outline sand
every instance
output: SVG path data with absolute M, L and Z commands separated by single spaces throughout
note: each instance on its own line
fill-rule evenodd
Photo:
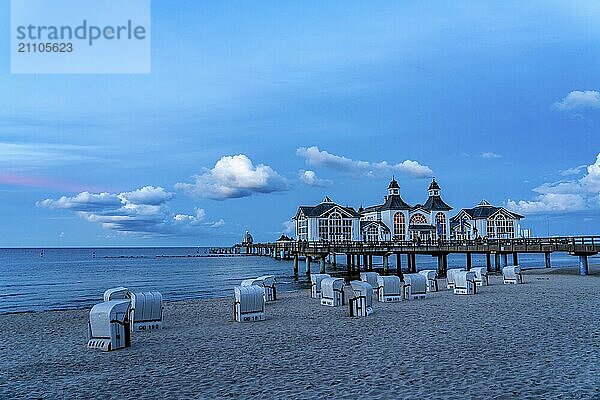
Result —
M 347 308 L 328 308 L 309 298 L 309 290 L 283 294 L 280 301 L 267 305 L 268 321 L 239 325 L 231 320 L 232 299 L 200 300 L 165 303 L 165 329 L 133 335 L 131 348 L 107 353 L 86 349 L 88 310 L 77 310 L 6 315 L 0 317 L 0 398 L 321 398 L 344 399 L 370 398 L 443 399 L 485 398 L 498 399 L 596 399 L 600 398 L 600 274 L 584 277 L 557 272 L 527 271 L 524 285 L 502 285 L 500 276 L 491 277 L 491 285 L 474 296 L 457 296 L 448 291 L 432 294 L 429 299 L 391 304 L 374 303 L 374 314 L 366 318 L 349 318 Z

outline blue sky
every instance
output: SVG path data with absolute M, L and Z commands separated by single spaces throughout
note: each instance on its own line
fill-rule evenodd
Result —
M 598 234 L 600 202 L 600 92 L 600 4 L 591 1 L 405 2 L 223 2 L 179 1 L 174 4 L 155 0 L 152 4 L 152 74 L 140 75 L 12 75 L 9 71 L 9 23 L 0 26 L 0 99 L 0 246 L 32 246 L 223 245 L 237 242 L 247 228 L 261 241 L 278 238 L 299 204 L 316 204 L 325 194 L 342 204 L 357 207 L 380 203 L 392 174 L 396 175 L 404 199 L 410 203 L 424 202 L 431 175 L 441 184 L 443 199 L 455 208 L 470 207 L 484 199 L 526 214 L 523 225 L 539 235 L 552 234 Z M 0 20 L 9 21 L 9 1 L 0 2 Z

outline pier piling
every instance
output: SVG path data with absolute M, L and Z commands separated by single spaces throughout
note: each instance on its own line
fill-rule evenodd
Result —
M 500 272 L 501 268 L 501 258 L 500 253 L 495 253 L 495 271 Z
M 550 254 L 551 253 L 548 252 L 544 253 L 545 259 L 545 267 L 548 269 L 552 268 L 551 267 L 551 263 Z
M 589 274 L 588 257 L 587 255 L 579 255 L 579 269 L 580 275 L 584 276 Z
M 294 269 L 293 271 L 295 280 L 298 280 L 299 266 L 299 258 L 298 254 L 295 254 L 294 257 Z

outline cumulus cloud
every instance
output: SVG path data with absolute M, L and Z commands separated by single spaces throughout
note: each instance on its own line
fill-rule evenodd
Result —
M 572 111 L 592 108 L 600 108 L 600 92 L 593 90 L 589 90 L 585 91 L 573 91 L 568 94 L 561 100 L 554 103 L 553 107 L 558 110 L 567 112 L 568 111 Z
M 214 222 L 204 222 L 205 216 L 205 210 L 197 208 L 195 214 L 191 215 L 171 212 L 167 203 L 174 197 L 173 193 L 167 192 L 163 187 L 146 186 L 133 191 L 118 193 L 96 193 L 82 192 L 74 196 L 63 196 L 58 199 L 46 199 L 35 203 L 39 207 L 67 210 L 74 212 L 82 218 L 88 221 L 101 224 L 103 228 L 114 231 L 122 235 L 145 236 L 174 236 L 192 234 L 194 228 L 202 226 L 212 226 Z
M 538 195 L 532 200 L 523 200 L 515 201 L 508 198 L 507 207 L 512 210 L 523 213 L 556 212 L 578 211 L 593 208 L 600 206 L 600 153 L 599 153 L 594 164 L 588 165 L 586 170 L 586 174 L 579 180 L 567 180 L 551 183 L 545 183 L 533 189 Z
M 482 158 L 487 159 L 492 159 L 501 158 L 501 155 L 497 154 L 493 152 L 483 152 L 481 155 Z
M 372 175 L 376 173 L 402 173 L 413 177 L 420 178 L 433 177 L 433 172 L 428 166 L 422 165 L 418 161 L 408 160 L 394 164 L 386 161 L 374 162 L 355 160 L 342 156 L 332 154 L 326 151 L 322 151 L 316 146 L 310 147 L 301 147 L 297 149 L 296 154 L 301 157 L 305 158 L 306 163 L 311 166 L 327 168 L 333 170 L 346 173 Z
M 321 179 L 317 177 L 315 172 L 311 170 L 299 170 L 299 179 L 306 184 L 310 186 L 321 187 L 326 187 L 331 185 L 333 181 L 325 179 Z
M 205 170 L 202 174 L 194 176 L 194 183 L 176 183 L 175 188 L 196 197 L 207 198 L 219 200 L 246 197 L 256 193 L 269 193 L 288 190 L 288 182 L 269 166 L 262 164 L 255 165 L 246 155 L 240 154 L 233 156 L 225 156 L 217 161 L 213 169 Z

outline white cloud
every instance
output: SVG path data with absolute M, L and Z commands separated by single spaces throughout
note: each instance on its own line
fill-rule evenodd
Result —
M 400 173 L 419 178 L 432 177 L 434 172 L 427 166 L 421 165 L 418 161 L 408 160 L 394 164 L 388 163 L 387 161 L 373 162 L 355 160 L 345 157 L 332 154 L 326 151 L 322 151 L 316 146 L 310 147 L 302 147 L 298 148 L 296 154 L 301 157 L 305 158 L 307 164 L 311 166 L 322 167 L 345 173 L 356 174 L 373 175 L 376 173 Z
M 168 192 L 161 187 L 146 186 L 130 192 L 116 193 L 95 193 L 83 192 L 71 197 L 63 196 L 58 199 L 46 199 L 35 203 L 39 207 L 68 210 L 74 212 L 80 217 L 90 222 L 99 223 L 103 228 L 114 231 L 122 235 L 147 236 L 184 236 L 192 234 L 199 227 L 213 226 L 214 222 L 203 222 L 206 214 L 204 209 L 197 208 L 194 215 L 183 214 L 179 213 L 175 214 L 171 212 L 167 204 L 175 195 Z
M 538 195 L 531 201 L 523 200 L 515 201 L 508 198 L 507 205 L 508 208 L 517 212 L 526 213 L 579 211 L 578 210 L 592 209 L 600 206 L 600 153 L 599 153 L 594 164 L 587 166 L 587 172 L 580 180 L 567 180 L 551 183 L 545 183 L 533 189 Z
M 502 156 L 498 154 L 491 152 L 483 152 L 481 155 L 482 158 L 487 159 L 492 159 L 501 158 Z
M 221 220 L 215 222 L 210 225 L 213 228 L 219 228 L 225 225 L 225 221 L 223 219 L 219 219 Z
M 575 175 L 579 175 L 583 169 L 584 169 L 588 166 L 584 164 L 576 167 L 570 168 L 560 171 L 560 174 L 563 176 Z
M 321 179 L 317 177 L 315 172 L 311 170 L 299 170 L 299 179 L 306 184 L 310 186 L 321 187 L 326 187 L 331 185 L 333 181 L 325 179 Z
M 580 110 L 590 108 L 600 108 L 600 92 L 593 90 L 588 90 L 586 91 L 572 91 L 565 97 L 558 102 L 554 103 L 553 107 L 561 111 L 569 111 Z
M 214 168 L 194 177 L 195 183 L 176 183 L 176 188 L 196 197 L 209 198 L 219 200 L 234 198 L 246 197 L 256 193 L 269 193 L 288 190 L 288 182 L 268 165 L 260 164 L 254 166 L 251 160 L 246 155 L 241 154 L 233 156 L 224 156 L 215 164 Z
M 507 207 L 514 211 L 528 214 L 541 212 L 564 211 L 573 211 L 585 209 L 585 199 L 580 195 L 574 194 L 548 193 L 537 196 L 536 200 L 528 201 L 514 201 L 509 199 L 507 202 Z

